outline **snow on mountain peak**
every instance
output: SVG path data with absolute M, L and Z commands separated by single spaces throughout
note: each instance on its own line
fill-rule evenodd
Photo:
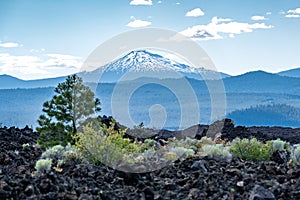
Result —
M 137 51 L 132 51 L 126 55 L 115 61 L 106 65 L 105 67 L 105 71 L 114 71 L 118 72 L 118 71 L 122 72 L 131 71 L 173 71 L 189 73 L 193 73 L 197 71 L 199 71 L 195 68 L 191 67 L 184 64 L 181 64 L 173 60 L 171 60 L 160 55 L 148 52 L 149 51 L 141 50 L 135 50 Z

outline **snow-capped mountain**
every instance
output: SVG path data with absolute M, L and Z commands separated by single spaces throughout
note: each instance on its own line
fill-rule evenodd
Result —
M 157 54 L 151 53 L 147 51 L 143 50 L 130 51 L 131 52 L 120 58 L 99 68 L 92 72 L 87 72 L 82 76 L 92 76 L 92 74 L 99 74 L 99 70 L 102 73 L 101 82 L 115 82 L 119 80 L 125 74 L 129 72 L 138 72 L 139 74 L 146 73 L 156 73 L 161 76 L 156 78 L 174 78 L 165 74 L 169 72 L 175 72 L 180 74 L 186 77 L 195 79 L 202 80 L 202 75 L 205 74 L 205 77 L 212 77 L 208 79 L 214 79 L 218 73 L 218 72 L 198 67 L 192 67 L 188 65 L 180 63 Z M 221 73 L 221 78 L 228 77 L 229 75 Z
M 124 72 L 131 71 L 169 71 L 174 70 L 180 72 L 194 72 L 198 69 L 187 66 L 188 65 L 181 64 L 157 54 L 154 54 L 143 50 L 139 50 L 137 51 L 133 51 L 121 58 L 111 63 L 106 66 L 106 71 L 126 71 Z

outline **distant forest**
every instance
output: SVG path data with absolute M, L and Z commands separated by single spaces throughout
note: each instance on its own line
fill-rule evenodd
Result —
M 42 111 L 42 107 L 43 103 L 53 96 L 54 92 L 53 93 L 54 88 L 47 88 L 23 89 L 6 89 L 0 90 L 0 123 L 3 126 L 14 126 L 22 128 L 26 125 L 33 126 L 37 126 L 37 120 Z
M 260 105 L 256 106 L 231 112 L 228 116 L 229 118 L 233 119 L 236 123 L 237 125 L 254 126 L 254 125 L 259 126 L 269 125 L 279 126 L 300 127 L 300 108 L 297 108 L 289 105 L 283 104 L 274 104 L 272 105 Z

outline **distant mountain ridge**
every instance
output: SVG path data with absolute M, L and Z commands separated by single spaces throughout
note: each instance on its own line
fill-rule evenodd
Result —
M 244 74 L 236 76 L 229 77 L 224 79 L 223 80 L 225 87 L 226 92 L 241 92 L 272 93 L 282 93 L 297 94 L 300 89 L 300 78 L 281 76 L 277 74 L 274 74 L 263 71 L 255 71 L 251 72 L 248 72 Z
M 286 76 L 291 77 L 300 78 L 300 68 L 294 68 L 296 69 L 292 69 L 284 71 L 277 73 L 278 75 L 282 76 Z
M 206 79 L 213 79 L 219 76 L 223 79 L 225 85 L 229 91 L 238 89 L 240 91 L 247 92 L 259 89 L 256 91 L 264 91 L 270 87 L 267 85 L 272 85 L 273 90 L 277 90 L 285 88 L 287 84 L 298 88 L 299 80 L 294 78 L 300 78 L 300 68 L 280 72 L 276 74 L 260 71 L 248 72 L 244 74 L 236 76 L 231 76 L 227 74 L 205 69 L 200 67 L 193 67 L 171 60 L 160 55 L 143 50 L 139 50 L 135 51 L 132 51 L 124 56 L 102 67 L 100 67 L 92 72 L 79 72 L 78 75 L 84 78 L 87 82 L 90 80 L 96 80 L 98 83 L 99 74 L 102 74 L 101 82 L 113 83 L 119 81 L 123 75 L 129 72 L 156 72 L 161 73 L 170 71 L 174 71 L 189 79 L 202 80 L 202 75 L 204 75 Z M 51 87 L 55 87 L 59 83 L 65 80 L 66 76 L 45 79 L 33 80 L 23 80 L 7 75 L 0 75 L 0 89 L 28 88 Z M 163 73 L 162 78 L 172 78 L 164 75 Z M 258 82 L 264 87 L 257 87 Z M 136 78 L 143 78 L 140 76 Z
M 242 75 L 234 76 L 223 78 L 223 82 L 225 87 L 225 92 L 252 93 L 279 93 L 294 94 L 298 94 L 300 90 L 300 78 L 290 77 L 286 76 L 282 76 L 262 71 L 256 71 L 252 72 L 248 72 Z M 31 88 L 56 87 L 58 83 L 63 82 L 66 77 L 60 77 L 47 79 L 33 80 L 26 81 L 7 75 L 0 75 L 0 89 L 9 89 L 22 88 L 26 89 Z M 194 88 L 197 88 L 206 90 L 205 82 L 204 81 L 192 78 L 186 78 L 192 84 Z M 79 74 L 85 76 L 88 74 Z M 89 84 L 98 84 L 93 82 Z M 172 81 L 171 77 L 168 81 Z M 113 75 L 117 72 L 112 72 Z M 138 79 L 143 79 L 143 76 Z M 209 81 L 215 81 L 213 80 L 206 80 Z M 148 79 L 151 80 L 151 78 Z
M 5 75 L 0 75 L 0 89 L 11 89 L 22 88 L 26 89 L 31 88 L 53 87 L 56 87 L 58 83 L 63 82 L 66 78 L 66 76 L 59 77 L 53 78 L 42 79 L 32 80 L 25 80 L 19 79 L 15 77 L 9 75 L 3 74 Z
M 158 54 L 151 53 L 147 51 L 143 50 L 138 50 L 136 51 L 132 51 L 124 56 L 104 66 L 100 67 L 95 70 L 91 72 L 80 72 L 77 74 L 87 81 L 92 80 L 97 80 L 101 77 L 98 76 L 102 73 L 101 82 L 107 82 L 111 83 L 119 81 L 121 77 L 125 74 L 129 72 L 145 72 L 146 74 L 150 72 L 157 72 L 157 74 L 162 75 L 161 78 L 173 78 L 167 75 L 176 73 L 180 76 L 194 79 L 201 80 L 205 77 L 205 79 L 212 79 L 225 78 L 230 76 L 230 75 L 207 69 L 199 67 L 193 67 L 185 64 L 179 63 L 170 59 L 164 57 Z M 23 80 L 7 75 L 0 75 L 0 89 L 28 88 L 49 87 L 55 87 L 59 83 L 65 80 L 66 76 L 45 79 L 33 80 Z

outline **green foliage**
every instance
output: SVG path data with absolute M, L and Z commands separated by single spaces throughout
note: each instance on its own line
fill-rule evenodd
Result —
M 170 161 L 173 161 L 177 159 L 178 158 L 176 153 L 172 152 L 167 152 L 164 154 L 164 158 Z
M 272 144 L 272 152 L 279 151 L 284 151 L 288 150 L 288 146 L 287 142 L 284 141 L 278 138 L 278 139 L 270 141 Z
M 29 143 L 26 143 L 22 144 L 22 147 L 25 148 L 30 146 Z
M 232 154 L 230 152 L 229 147 L 222 145 L 224 144 L 219 144 L 211 145 L 207 144 L 202 147 L 202 149 L 204 154 L 209 156 L 213 158 L 220 159 L 222 159 L 231 160 L 232 156 Z
M 241 140 L 238 138 L 234 140 L 233 143 L 230 148 L 231 153 L 237 157 L 242 159 L 249 160 L 267 160 L 270 158 L 271 152 L 271 143 L 268 143 L 264 144 L 255 138 L 250 139 L 250 140 L 245 138 Z
M 108 128 L 104 124 L 98 123 L 90 123 L 82 127 L 82 132 L 77 133 L 76 143 L 75 145 L 82 153 L 88 160 L 92 160 L 95 163 L 103 163 L 114 168 L 115 168 L 117 164 L 123 161 L 129 163 L 134 162 L 134 154 L 144 152 L 147 148 L 147 146 L 140 142 L 132 141 L 128 138 L 124 138 L 125 131 L 121 130 L 116 130 L 113 128 L 115 123 L 114 120 Z
M 293 165 L 300 165 L 300 144 L 295 145 L 293 147 L 293 151 L 291 153 L 291 160 Z
M 40 134 L 38 141 L 42 148 L 44 149 L 48 147 L 60 144 L 64 146 L 68 143 L 74 143 L 72 138 L 77 131 L 77 127 L 82 120 L 95 113 L 101 110 L 99 106 L 101 102 L 95 96 L 93 92 L 87 86 L 83 85 L 82 79 L 76 75 L 71 75 L 73 76 L 68 76 L 65 82 L 58 84 L 54 91 L 56 93 L 50 101 L 46 101 L 43 105 L 43 111 L 45 114 L 41 115 L 38 120 L 39 127 L 37 127 L 37 130 Z
M 72 142 L 72 133 L 70 127 L 66 126 L 62 123 L 61 122 L 53 123 L 48 119 L 46 119 L 43 124 L 39 122 L 40 126 L 42 126 L 43 127 L 38 127 L 37 130 L 40 134 L 38 140 L 37 139 L 38 144 L 40 144 L 42 149 L 46 149 L 46 148 L 57 145 L 62 145 L 64 146 L 68 144 L 66 143 Z M 46 117 L 42 115 L 41 114 L 40 119 L 46 118 Z
M 187 138 L 179 140 L 175 139 L 171 139 L 167 142 L 170 144 L 171 144 L 176 147 L 183 147 L 187 149 L 191 149 L 195 152 L 196 152 L 202 147 L 205 142 L 206 144 L 206 138 L 209 141 L 211 141 L 212 144 L 214 144 L 214 142 L 212 142 L 210 138 L 207 138 L 206 137 L 202 140 L 193 139 L 188 137 Z
M 59 167 L 63 164 L 69 159 L 74 158 L 80 158 L 80 153 L 73 149 L 71 145 L 69 144 L 65 147 L 64 147 L 61 145 L 56 145 L 48 149 L 42 153 L 41 158 L 43 160 L 47 159 L 52 161 L 51 162 L 55 161 L 56 164 L 57 162 L 57 167 Z
M 35 168 L 38 172 L 43 173 L 51 170 L 52 160 L 50 159 L 41 159 L 37 161 L 35 167 Z
M 156 157 L 156 151 L 152 148 L 148 149 L 146 149 L 142 154 L 142 155 L 145 161 L 146 160 L 151 160 L 155 155 Z
M 151 139 L 145 139 L 144 142 L 144 144 L 148 145 L 150 147 L 154 147 L 158 144 L 157 143 L 155 140 Z
M 63 153 L 65 149 L 62 145 L 56 145 L 52 147 L 47 149 L 44 153 L 43 151 L 41 158 L 43 159 L 47 158 L 52 159 L 58 159 L 56 160 L 62 159 Z
M 169 152 L 174 153 L 177 155 L 177 158 L 186 158 L 194 155 L 195 153 L 193 149 L 189 149 L 184 147 L 179 146 L 177 147 L 173 147 L 169 148 Z
M 204 145 L 213 145 L 216 143 L 209 137 L 205 137 L 207 136 L 203 137 L 202 137 L 199 142 L 199 147 L 203 146 Z

